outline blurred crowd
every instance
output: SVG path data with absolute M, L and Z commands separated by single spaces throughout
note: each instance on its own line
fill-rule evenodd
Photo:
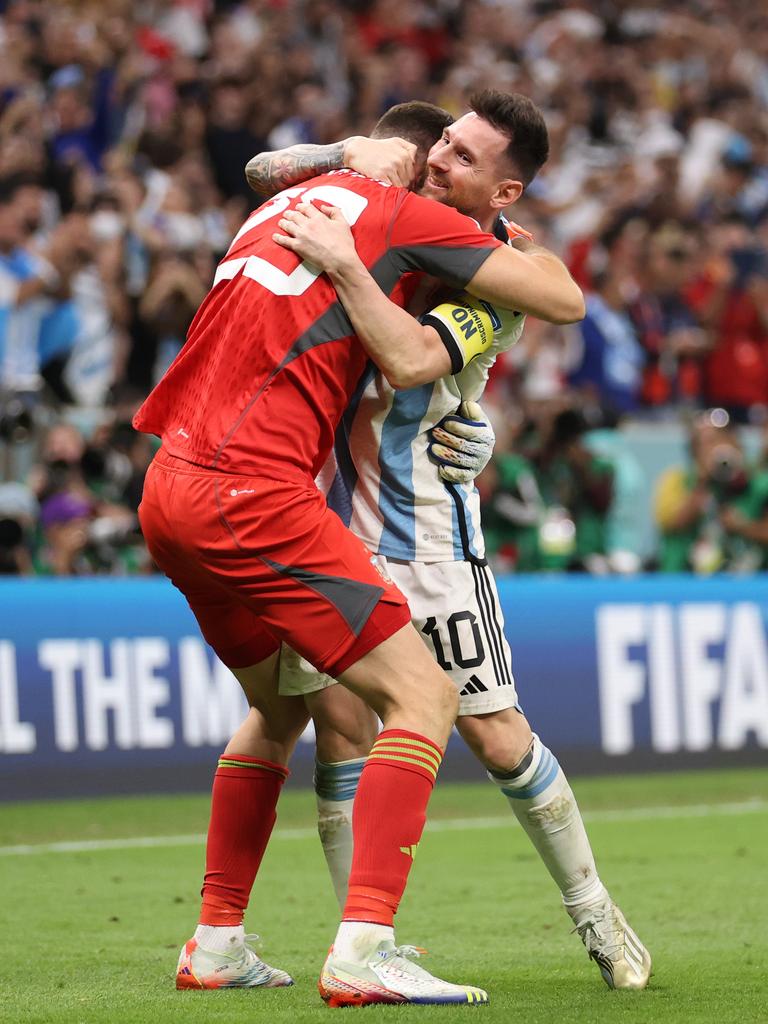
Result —
M 545 571 L 587 572 L 594 575 L 626 575 L 640 571 L 691 572 L 706 576 L 721 571 L 744 574 L 768 569 L 768 432 L 764 432 L 762 448 L 747 454 L 740 432 L 724 408 L 705 409 L 690 418 L 684 455 L 679 462 L 673 461 L 651 482 L 644 480 L 642 467 L 619 429 L 595 425 L 579 408 L 543 403 L 526 417 L 520 413 L 510 426 L 490 465 L 479 480 L 488 553 L 498 571 L 534 572 Z M 652 516 L 657 540 L 652 551 L 646 551 L 643 536 L 646 516 Z
M 25 574 L 151 571 L 137 531 L 135 509 L 153 444 L 129 430 L 131 413 L 174 357 L 230 237 L 259 198 L 248 190 L 242 167 L 258 151 L 364 133 L 388 105 L 411 98 L 429 99 L 460 115 L 471 92 L 487 86 L 529 94 L 547 115 L 552 157 L 514 211 L 514 218 L 563 256 L 587 294 L 587 317 L 570 330 L 530 321 L 522 342 L 497 365 L 487 400 L 500 436 L 496 459 L 481 482 L 494 555 L 505 568 L 629 572 L 649 562 L 630 535 L 638 472 L 622 447 L 621 424 L 628 418 L 687 423 L 692 441 L 688 462 L 656 483 L 660 542 L 649 563 L 661 569 L 757 568 L 768 549 L 768 505 L 762 457 L 744 457 L 737 426 L 762 426 L 768 417 L 768 10 L 743 0 L 691 0 L 645 5 L 642 0 L 224 0 L 0 0 L 0 481 L 0 571 Z

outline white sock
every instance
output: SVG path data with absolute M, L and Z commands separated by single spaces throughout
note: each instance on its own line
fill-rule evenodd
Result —
M 352 837 L 352 817 L 353 799 L 342 801 L 333 801 L 317 797 L 318 815 L 318 831 L 337 900 L 342 911 L 346 900 L 348 881 L 351 866 L 353 846 Z
M 194 934 L 194 938 L 200 947 L 208 952 L 227 953 L 237 951 L 244 941 L 244 928 L 242 924 L 238 926 L 220 926 L 198 925 Z
M 565 908 L 573 916 L 578 909 L 609 897 L 597 873 L 594 858 L 579 809 L 570 786 L 555 757 L 534 733 L 532 749 L 515 769 L 503 777 L 488 773 L 489 779 L 496 784 L 507 797 L 513 812 L 531 840 L 561 892 Z
M 352 813 L 354 798 L 361 773 L 366 761 L 365 757 L 351 760 L 328 764 L 316 760 L 314 781 L 318 808 L 318 831 L 336 896 L 342 911 L 345 903 L 353 850 L 352 827 Z
M 334 956 L 343 961 L 359 964 L 365 963 L 376 948 L 382 941 L 389 940 L 394 941 L 394 928 L 374 923 L 351 921 L 342 921 L 333 944 L 333 950 Z

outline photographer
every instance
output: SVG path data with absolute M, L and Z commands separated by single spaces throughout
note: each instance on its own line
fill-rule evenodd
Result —
M 40 460 L 29 473 L 29 483 L 41 501 L 41 542 L 35 556 L 35 569 L 42 575 L 72 575 L 121 574 L 144 570 L 148 561 L 141 541 L 135 511 L 149 454 L 124 422 L 118 421 L 98 426 L 88 442 L 76 427 L 68 422 L 55 423 L 48 431 L 43 441 Z
M 497 571 L 531 572 L 540 568 L 538 527 L 545 510 L 536 478 L 535 466 L 527 456 L 523 434 L 531 427 L 518 409 L 513 408 L 497 429 L 497 448 L 491 461 L 477 482 L 481 497 L 482 520 L 487 554 Z
M 746 463 L 738 437 L 724 409 L 713 409 L 698 417 L 692 427 L 690 437 L 691 466 L 670 468 L 660 479 L 656 493 L 656 521 L 661 533 L 660 570 L 668 572 L 693 571 L 700 574 L 710 574 L 721 570 L 746 573 L 765 568 L 768 563 L 768 470 L 750 468 Z
M 606 530 L 608 517 L 614 497 L 614 469 L 610 460 L 592 452 L 583 439 L 589 428 L 584 416 L 575 409 L 567 409 L 557 415 L 537 459 L 539 485 L 548 509 L 539 530 L 540 546 L 545 566 L 554 560 L 571 570 L 602 574 L 610 571 L 607 560 Z M 572 523 L 572 544 L 566 558 L 565 539 L 571 534 L 570 523 Z
M 494 461 L 492 489 L 484 508 L 491 524 L 491 549 L 510 559 L 517 571 L 555 570 L 580 571 L 601 574 L 612 571 L 607 555 L 607 524 L 614 497 L 614 469 L 612 461 L 591 451 L 583 439 L 589 425 L 577 410 L 567 409 L 536 425 L 530 424 L 527 436 L 521 437 L 514 452 L 500 454 Z

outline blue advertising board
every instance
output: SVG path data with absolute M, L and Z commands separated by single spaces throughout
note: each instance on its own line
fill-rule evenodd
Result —
M 643 577 L 626 580 L 567 577 L 509 577 L 498 582 L 520 701 L 534 728 L 572 769 L 624 769 L 768 760 L 768 578 Z M 0 798 L 202 788 L 209 782 L 215 758 L 245 714 L 245 702 L 234 679 L 203 642 L 183 597 L 163 578 L 127 580 L 0 581 Z M 482 777 L 455 738 L 445 762 L 446 776 Z M 299 782 L 310 780 L 314 739 L 310 731 L 299 745 L 293 767 Z

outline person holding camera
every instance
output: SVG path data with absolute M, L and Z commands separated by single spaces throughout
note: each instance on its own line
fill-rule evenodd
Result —
M 549 419 L 527 425 L 527 436 L 519 438 L 514 450 L 500 453 L 494 460 L 484 514 L 491 524 L 492 545 L 501 566 L 521 572 L 540 571 L 581 571 L 602 574 L 612 571 L 608 560 L 607 528 L 608 518 L 615 496 L 615 469 L 611 459 L 592 450 L 584 439 L 589 424 L 577 409 L 565 408 Z
M 753 572 L 768 567 L 768 469 L 750 467 L 746 462 L 741 444 L 725 409 L 713 409 L 700 415 L 693 423 L 690 436 L 691 466 L 670 468 L 660 479 L 656 493 L 656 520 L 661 536 L 659 570 L 669 572 L 693 571 L 704 576 L 720 571 Z

